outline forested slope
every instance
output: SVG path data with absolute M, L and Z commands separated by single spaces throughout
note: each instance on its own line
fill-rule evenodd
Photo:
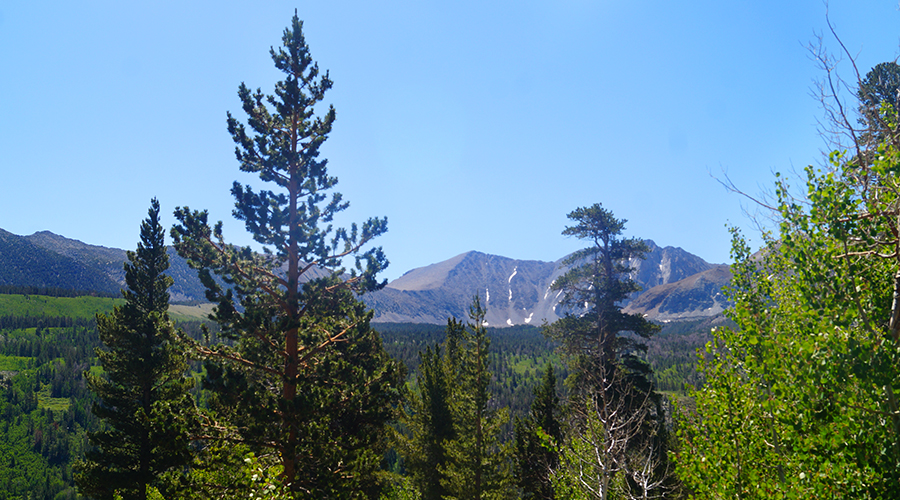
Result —
M 51 297 L 36 295 L 0 295 L 0 459 L 0 500 L 30 493 L 32 498 L 76 498 L 72 480 L 72 463 L 84 454 L 87 430 L 97 430 L 99 423 L 90 412 L 92 396 L 85 388 L 83 373 L 96 364 L 94 349 L 100 346 L 93 316 L 98 312 L 107 312 L 122 300 L 93 297 Z M 491 340 L 492 406 L 499 408 L 508 407 L 512 416 L 523 416 L 528 410 L 546 365 L 551 362 L 557 371 L 560 391 L 568 370 L 555 352 L 555 343 L 545 338 L 537 326 L 488 329 Z M 666 390 L 681 390 L 683 383 L 697 380 L 692 363 L 696 356 L 694 350 L 708 335 L 696 332 L 709 324 L 669 324 L 650 346 L 650 360 L 657 372 L 659 386 Z M 388 353 L 407 367 L 409 379 L 414 380 L 421 352 L 444 341 L 445 327 L 440 325 L 383 323 L 377 326 Z M 201 335 L 198 323 L 185 321 L 178 323 L 196 338 Z M 505 429 L 506 439 L 511 438 L 511 425 Z

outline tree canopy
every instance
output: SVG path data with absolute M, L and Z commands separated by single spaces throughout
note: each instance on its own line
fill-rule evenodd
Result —
M 737 327 L 717 329 L 701 363 L 707 383 L 695 393 L 697 417 L 686 422 L 681 431 L 681 449 L 677 456 L 679 474 L 699 498 L 897 498 L 900 479 L 900 369 L 900 178 L 900 150 L 895 142 L 898 120 L 889 91 L 884 95 L 893 66 L 889 63 L 876 67 L 860 85 L 863 114 L 878 100 L 878 123 L 863 121 L 864 130 L 852 130 L 855 152 L 833 151 L 823 167 L 806 167 L 803 193 L 795 195 L 787 178 L 777 175 L 775 208 L 779 225 L 774 234 L 764 234 L 765 247 L 753 253 L 742 235 L 733 229 L 734 278 L 728 294 L 734 305 L 727 313 Z

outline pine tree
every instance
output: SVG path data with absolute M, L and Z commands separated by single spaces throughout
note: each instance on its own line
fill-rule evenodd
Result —
M 592 372 L 590 365 L 597 362 L 613 372 L 624 364 L 638 378 L 637 382 L 646 385 L 649 367 L 633 354 L 646 350 L 646 346 L 623 333 L 630 332 L 641 338 L 648 338 L 659 328 L 638 314 L 624 314 L 620 305 L 630 294 L 640 290 L 639 286 L 629 277 L 631 260 L 644 258 L 648 248 L 642 240 L 635 238 L 620 238 L 626 221 L 618 219 L 598 203 L 590 207 L 579 208 L 567 215 L 576 224 L 568 227 L 561 234 L 589 241 L 589 246 L 572 254 L 563 261 L 562 266 L 573 266 L 552 284 L 552 289 L 564 292 L 562 303 L 578 314 L 569 314 L 544 329 L 548 336 L 560 339 L 568 353 L 586 365 L 573 371 L 576 376 L 584 376 Z M 580 382 L 577 387 L 590 387 Z
M 446 465 L 448 459 L 445 447 L 445 443 L 453 439 L 455 435 L 450 407 L 451 389 L 453 382 L 450 378 L 452 372 L 441 346 L 435 346 L 434 349 L 427 347 L 420 355 L 419 371 L 416 381 L 417 389 L 409 393 L 402 418 L 406 434 L 397 434 L 400 451 L 405 460 L 404 466 L 421 496 L 421 500 L 443 500 L 447 493 L 442 481 L 443 475 L 441 471 Z M 451 319 L 448 323 L 448 336 L 458 335 L 459 323 Z
M 295 14 L 290 27 L 283 32 L 283 46 L 269 51 L 277 69 L 286 74 L 270 96 L 241 84 L 238 93 L 250 129 L 228 113 L 228 130 L 236 144 L 236 156 L 242 171 L 256 174 L 273 189 L 259 191 L 235 182 L 231 191 L 236 200 L 234 213 L 265 251 L 261 254 L 226 243 L 219 223 L 210 228 L 207 212 L 180 208 L 175 213 L 179 223 L 172 232 L 178 252 L 199 270 L 210 300 L 218 304 L 212 317 L 221 327 L 221 336 L 234 342 L 230 345 L 193 345 L 195 352 L 206 361 L 209 378 L 203 383 L 217 394 L 213 404 L 221 419 L 208 428 L 226 439 L 244 443 L 260 457 L 273 457 L 283 469 L 282 478 L 296 496 L 357 498 L 375 496 L 380 486 L 376 472 L 385 446 L 386 425 L 398 403 L 402 372 L 383 350 L 379 336 L 369 326 L 371 314 L 357 296 L 384 286 L 375 277 L 388 263 L 380 248 L 361 249 L 386 230 L 386 219 L 371 218 L 360 227 L 333 229 L 333 218 L 349 206 L 334 189 L 338 180 L 327 172 L 327 160 L 319 159 L 320 148 L 327 138 L 335 118 L 333 106 L 317 115 L 317 107 L 333 84 L 312 59 L 302 31 L 302 23 Z M 356 259 L 353 269 L 342 268 L 344 257 Z M 213 279 L 213 274 L 220 276 L 225 286 Z
M 516 419 L 515 432 L 515 477 L 525 499 L 555 499 L 551 478 L 552 471 L 557 470 L 559 459 L 556 449 L 562 441 L 563 436 L 560 422 L 561 412 L 560 402 L 556 392 L 556 380 L 552 365 L 548 363 L 540 386 L 535 389 L 535 396 L 529 415 L 523 419 Z
M 452 318 L 448 319 L 444 344 L 422 352 L 419 374 L 401 419 L 401 428 L 406 432 L 398 433 L 399 445 L 406 469 L 423 500 L 509 498 L 513 493 L 510 465 L 511 457 L 509 446 L 500 442 L 500 429 L 508 421 L 507 410 L 491 408 L 489 357 L 489 339 L 483 326 L 484 312 L 476 296 L 470 311 L 472 323 L 465 323 Z
M 629 277 L 631 260 L 643 258 L 648 249 L 644 242 L 636 238 L 621 238 L 627 220 L 618 219 L 599 204 L 575 209 L 568 216 L 575 224 L 565 228 L 562 234 L 589 241 L 589 246 L 570 255 L 562 264 L 572 267 L 553 283 L 552 287 L 564 293 L 562 303 L 572 311 L 556 322 L 544 327 L 545 334 L 561 341 L 572 367 L 569 383 L 574 412 L 570 416 L 573 430 L 593 428 L 603 430 L 597 436 L 604 436 L 591 446 L 606 453 L 601 468 L 605 473 L 623 471 L 628 479 L 630 463 L 653 464 L 653 475 L 667 475 L 667 434 L 661 396 L 653 389 L 650 365 L 640 356 L 647 349 L 643 341 L 660 329 L 639 314 L 628 314 L 622 311 L 621 303 L 640 287 Z M 654 453 L 653 457 L 634 456 L 646 451 Z M 628 442 L 628 446 L 611 447 L 613 441 L 623 443 Z M 621 429 L 622 435 L 614 436 L 614 427 Z M 640 485 L 629 483 L 633 490 L 640 489 Z M 606 485 L 600 488 L 606 495 Z
M 860 137 L 861 150 L 875 150 L 879 143 L 891 143 L 896 146 L 900 140 L 897 134 L 896 116 L 900 109 L 900 67 L 895 60 L 878 64 L 870 70 L 860 82 L 857 94 L 859 101 L 859 122 L 864 128 L 857 132 Z
M 106 423 L 107 429 L 90 435 L 91 449 L 77 468 L 76 481 L 83 494 L 99 498 L 111 498 L 115 492 L 125 499 L 146 499 L 149 486 L 164 490 L 172 486 L 162 479 L 166 472 L 178 470 L 190 461 L 188 431 L 193 404 L 188 392 L 191 384 L 185 376 L 186 366 L 174 327 L 167 314 L 171 278 L 163 274 L 169 265 L 164 240 L 164 232 L 159 222 L 159 203 L 153 198 L 148 217 L 141 225 L 141 239 L 136 252 L 128 252 L 125 267 L 127 290 L 123 291 L 126 303 L 109 315 L 97 314 L 97 327 L 105 349 L 97 351 L 103 374 L 86 372 L 87 383 L 98 399 L 92 412 Z
M 488 356 L 490 343 L 484 323 L 485 311 L 476 295 L 469 313 L 471 321 L 466 329 L 460 325 L 455 328 L 448 327 L 448 354 L 451 364 L 455 367 L 451 395 L 451 407 L 455 438 L 446 442 L 447 464 L 442 470 L 443 484 L 447 491 L 447 498 L 463 500 L 482 500 L 510 498 L 513 493 L 510 465 L 511 451 L 508 445 L 500 442 L 500 429 L 508 420 L 507 408 L 497 409 L 491 408 L 489 386 L 491 379 Z

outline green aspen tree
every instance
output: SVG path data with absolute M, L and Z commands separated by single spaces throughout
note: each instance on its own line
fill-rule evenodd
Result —
M 896 64 L 877 65 L 860 83 L 860 129 L 852 128 L 845 114 L 838 117 L 852 146 L 832 152 L 826 165 L 805 168 L 804 190 L 795 194 L 786 178 L 776 173 L 774 209 L 779 225 L 773 234 L 763 234 L 765 246 L 754 253 L 738 230 L 733 230 L 733 280 L 727 294 L 734 305 L 726 313 L 737 327 L 717 329 L 700 364 L 707 381 L 695 395 L 697 414 L 681 424 L 681 446 L 676 458 L 678 474 L 698 498 L 830 498 L 879 499 L 900 497 L 900 253 L 900 148 L 898 116 L 893 104 L 897 81 Z M 830 73 L 827 87 L 835 88 Z
M 106 425 L 106 429 L 90 436 L 91 449 L 76 467 L 76 481 L 82 494 L 98 498 L 112 498 L 115 493 L 125 499 L 146 499 L 150 487 L 165 491 L 174 485 L 163 479 L 167 472 L 177 472 L 190 462 L 189 434 L 193 403 L 188 391 L 192 384 L 185 374 L 187 368 L 183 351 L 178 344 L 176 331 L 167 314 L 171 278 L 164 274 L 169 265 L 164 240 L 164 231 L 159 222 L 159 204 L 154 198 L 147 219 L 141 224 L 141 240 L 135 252 L 128 252 L 125 273 L 127 289 L 123 291 L 126 303 L 110 314 L 97 316 L 97 325 L 104 348 L 96 351 L 103 373 L 86 372 L 87 383 L 98 399 L 92 410 Z

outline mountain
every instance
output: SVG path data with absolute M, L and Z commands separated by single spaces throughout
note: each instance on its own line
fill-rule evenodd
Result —
M 485 319 L 489 325 L 540 324 L 543 318 L 556 318 L 552 310 L 555 305 L 548 286 L 560 273 L 558 262 L 525 261 L 470 251 L 443 262 L 412 270 L 390 283 L 383 290 L 365 295 L 363 300 L 375 310 L 375 322 L 400 322 L 445 323 L 448 317 L 467 318 L 468 309 L 474 296 L 478 295 L 487 311 Z
M 94 291 L 106 295 L 118 293 L 120 287 L 117 282 L 93 265 L 67 255 L 49 250 L 22 237 L 0 229 L 0 285 L 58 288 L 71 290 Z
M 645 240 L 650 250 L 643 260 L 631 261 L 631 267 L 637 271 L 631 277 L 646 291 L 657 286 L 675 282 L 708 270 L 716 266 L 707 262 L 701 258 L 677 247 L 660 247 L 651 240 Z
M 560 293 L 551 291 L 551 284 L 567 269 L 560 267 L 563 259 L 553 262 L 515 259 L 471 251 L 441 262 L 409 271 L 379 291 L 364 295 L 363 299 L 375 312 L 374 322 L 405 322 L 443 324 L 450 317 L 466 319 L 472 299 L 477 293 L 487 311 L 486 320 L 491 327 L 552 322 L 565 313 L 559 307 Z M 27 236 L 18 236 L 0 229 L 0 285 L 44 287 L 97 292 L 117 296 L 124 285 L 125 250 L 92 245 L 44 231 Z M 632 262 L 632 277 L 645 291 L 636 294 L 625 304 L 627 312 L 644 314 L 651 319 L 662 321 L 702 318 L 718 314 L 726 305 L 720 289 L 731 279 L 727 266 L 710 264 L 680 248 L 661 247 L 646 239 L 650 250 L 645 259 Z M 170 248 L 170 268 L 167 273 L 175 279 L 170 291 L 173 303 L 205 302 L 205 290 L 193 269 Z
M 640 295 L 623 308 L 624 312 L 642 314 L 657 321 L 666 322 L 676 320 L 686 320 L 714 316 L 723 312 L 727 306 L 727 302 L 722 292 L 722 288 L 731 282 L 731 273 L 728 265 L 717 265 L 711 268 L 678 281 L 659 285 L 648 290 Z
M 486 309 L 486 321 L 493 326 L 524 324 L 538 325 L 545 321 L 552 322 L 565 313 L 559 307 L 560 292 L 551 291 L 552 282 L 567 270 L 560 266 L 563 259 L 553 262 L 518 260 L 471 251 L 432 265 L 412 270 L 387 285 L 383 290 L 365 295 L 364 300 L 375 312 L 374 322 L 400 322 L 445 323 L 448 317 L 467 318 L 468 309 L 474 295 L 478 295 Z M 650 240 L 646 240 L 650 250 L 645 259 L 632 262 L 633 271 L 632 278 L 648 293 L 658 287 L 680 283 L 682 287 L 670 288 L 686 296 L 696 295 L 694 302 L 686 299 L 666 302 L 663 308 L 673 307 L 676 303 L 692 309 L 659 313 L 657 309 L 649 308 L 646 313 L 654 320 L 658 313 L 673 317 L 681 312 L 685 318 L 702 317 L 715 314 L 716 308 L 696 309 L 699 305 L 708 306 L 707 301 L 702 300 L 704 292 L 714 296 L 719 292 L 707 277 L 699 281 L 689 281 L 691 277 L 722 267 L 707 263 L 702 259 L 679 248 L 671 247 L 660 247 Z M 707 286 L 701 290 L 693 290 L 692 285 Z M 633 302 L 644 295 L 639 293 L 632 297 Z M 720 280 L 721 275 L 714 273 L 713 278 Z M 633 312 L 646 312 L 636 307 Z
M 124 264 L 127 259 L 125 250 L 87 244 L 77 240 L 66 238 L 48 231 L 41 231 L 28 236 L 18 236 L 0 229 L 0 285 L 45 287 L 96 292 L 106 295 L 118 296 L 125 283 Z M 170 261 L 170 267 L 167 274 L 173 277 L 174 283 L 170 290 L 172 302 L 205 302 L 205 290 L 196 273 L 170 246 L 167 251 Z

